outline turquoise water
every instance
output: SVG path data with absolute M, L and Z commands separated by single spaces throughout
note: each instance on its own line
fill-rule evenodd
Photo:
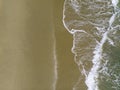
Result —
M 78 68 L 81 73 L 84 77 L 84 82 L 85 86 L 89 89 L 86 90 L 120 90 L 120 41 L 120 8 L 120 4 L 119 0 L 65 0 L 63 8 L 63 23 L 68 32 L 72 35 L 73 35 L 73 44 L 72 51 L 75 56 L 75 61 L 78 66 Z M 80 84 L 81 80 L 78 80 L 73 88 L 73 90 L 81 90 Z

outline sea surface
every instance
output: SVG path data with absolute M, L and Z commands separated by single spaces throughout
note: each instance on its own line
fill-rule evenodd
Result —
M 0 0 L 0 90 L 120 90 L 120 29 L 120 0 Z
M 73 38 L 72 48 L 71 50 L 74 55 L 74 61 L 76 64 L 78 68 L 80 73 L 81 73 L 78 80 L 74 85 L 72 89 L 73 90 L 120 90 L 120 1 L 118 0 L 66 0 L 64 1 L 63 10 L 63 22 L 64 26 L 68 32 Z M 82 88 L 85 87 L 84 89 Z

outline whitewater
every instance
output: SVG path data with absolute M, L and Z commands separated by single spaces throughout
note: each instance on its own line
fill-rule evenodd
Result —
M 112 69 L 118 68 L 119 65 L 116 64 L 110 67 L 111 61 L 110 60 L 110 52 L 108 53 L 105 47 L 110 47 L 107 49 L 111 49 L 114 47 L 119 47 L 119 34 L 117 38 L 115 35 L 119 32 L 120 28 L 120 15 L 119 0 L 66 0 L 64 1 L 63 10 L 63 23 L 68 32 L 73 35 L 73 44 L 72 51 L 75 55 L 75 57 L 74 59 L 80 71 L 85 77 L 84 82 L 87 87 L 87 90 L 119 90 L 120 85 L 119 74 L 116 74 L 116 71 L 115 73 L 113 69 L 111 72 L 110 68 L 114 68 Z M 101 88 L 101 83 L 105 80 L 102 80 L 106 77 L 115 77 L 114 79 L 110 78 L 106 79 L 105 84 L 107 85 L 111 80 L 111 87 L 108 86 L 108 87 Z M 79 83 L 82 81 L 78 80 L 73 88 L 73 90 L 80 90 Z

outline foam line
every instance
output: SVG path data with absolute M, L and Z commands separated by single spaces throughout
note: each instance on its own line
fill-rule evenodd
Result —
M 53 40 L 53 57 L 54 69 L 53 67 L 54 71 L 53 84 L 52 88 L 53 86 L 53 90 L 56 90 L 56 88 L 58 77 L 58 72 L 57 67 L 58 69 L 58 63 L 56 49 L 56 44 L 55 31 L 54 32 L 55 29 L 53 27 L 53 36 L 52 34 Z
M 56 49 L 55 51 L 56 47 L 55 46 L 53 51 L 54 57 L 54 79 L 53 86 L 53 90 L 56 90 L 56 86 L 58 77 L 58 73 L 57 66 L 58 65 L 57 60 Z
M 63 16 L 62 20 L 63 24 L 67 31 L 71 34 L 73 34 L 73 32 L 71 32 L 68 28 L 65 23 L 65 20 L 64 20 L 66 16 L 65 15 L 65 11 L 66 7 L 65 9 L 65 4 L 67 1 L 66 0 L 64 1 L 63 10 Z
M 112 15 L 109 21 L 109 26 L 108 30 L 104 33 L 103 38 L 101 40 L 100 44 L 96 46 L 96 48 L 94 52 L 95 56 L 94 54 L 94 57 L 92 61 L 93 61 L 93 66 L 91 70 L 88 75 L 87 79 L 86 80 L 86 85 L 88 86 L 88 90 L 99 90 L 98 85 L 99 84 L 98 79 L 99 75 L 98 71 L 100 67 L 100 62 L 102 55 L 102 48 L 107 39 L 108 39 L 107 36 L 110 30 L 110 28 L 115 18 L 116 14 L 116 13 Z M 115 4 L 116 6 L 118 2 L 114 2 L 118 0 L 112 0 L 112 1 L 114 8 L 116 7 Z
M 84 75 L 85 74 L 86 78 L 86 81 L 85 82 L 88 88 L 88 90 L 99 90 L 98 83 L 99 85 L 99 83 L 98 79 L 99 75 L 98 71 L 100 67 L 101 57 L 102 59 L 103 46 L 107 40 L 113 45 L 115 44 L 108 38 L 108 33 L 111 31 L 112 25 L 118 12 L 117 11 L 117 6 L 119 2 L 119 0 L 111 0 L 113 8 L 114 8 L 115 13 L 113 13 L 113 14 L 108 21 L 109 21 L 109 25 L 107 29 L 106 28 L 106 33 L 105 31 L 103 35 L 102 33 L 102 35 L 100 43 L 97 43 L 97 44 L 93 53 L 94 53 L 93 59 L 92 61 L 93 65 L 88 75 L 86 74 L 85 73 L 85 70 L 83 70 Z M 77 31 L 86 33 L 88 33 L 83 30 L 76 30 L 72 29 L 70 30 L 67 26 L 65 20 L 66 16 L 65 15 L 65 9 L 66 11 L 65 5 L 67 2 L 67 0 L 64 1 L 63 10 L 63 19 L 62 19 L 64 27 L 66 28 L 69 33 L 73 35 L 73 39 L 74 37 L 74 33 Z M 75 48 L 74 42 L 76 41 L 74 39 L 73 42 L 72 52 L 76 55 L 73 49 Z M 93 25 L 95 25 L 94 23 Z M 75 88 L 73 89 L 75 90 Z

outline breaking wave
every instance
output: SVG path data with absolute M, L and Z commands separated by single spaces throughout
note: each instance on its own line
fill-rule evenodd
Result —
M 83 87 L 87 87 L 83 89 L 92 90 L 119 90 L 120 88 L 120 61 L 120 12 L 120 2 L 117 0 L 66 0 L 64 1 L 63 14 L 63 23 L 68 32 L 73 35 L 73 44 L 72 51 L 75 55 L 75 61 L 81 73 L 81 75 L 79 79 L 76 83 L 76 84 L 73 88 L 73 90 L 81 90 L 82 84 L 81 85 L 82 80 L 80 78 L 83 78 L 85 86 Z

